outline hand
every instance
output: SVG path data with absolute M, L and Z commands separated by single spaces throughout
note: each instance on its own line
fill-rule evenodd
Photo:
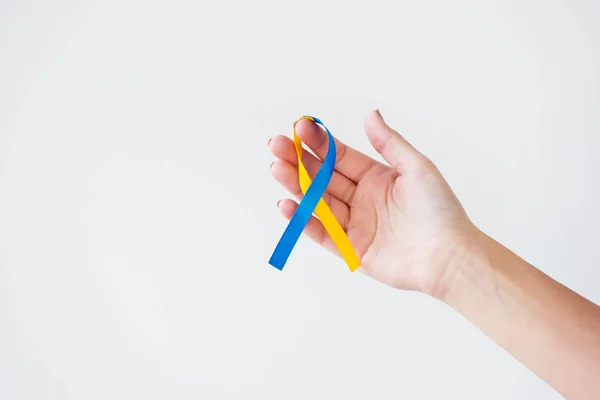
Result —
M 600 399 L 600 343 L 600 307 L 555 281 L 479 230 L 472 224 L 456 197 L 436 167 L 386 124 L 378 112 L 372 112 L 365 119 L 365 130 L 370 142 L 390 165 L 384 165 L 337 141 L 337 157 L 335 170 L 324 198 L 346 231 L 361 260 L 360 270 L 380 281 L 397 288 L 422 291 L 446 302 L 567 398 Z M 279 135 L 269 142 L 270 149 L 278 159 L 272 165 L 272 175 L 298 199 L 302 196 L 298 181 L 297 160 L 292 140 Z M 310 121 L 302 120 L 296 124 L 297 133 L 319 158 L 324 158 L 327 150 L 327 136 L 322 129 Z M 337 249 L 318 220 L 313 216 L 304 231 L 312 239 L 334 253 Z M 320 160 L 305 151 L 303 161 L 309 173 L 314 176 L 320 167 Z M 290 220 L 298 204 L 292 200 L 278 202 L 282 214 Z
M 347 233 L 361 261 L 361 271 L 382 282 L 396 288 L 421 291 L 441 298 L 451 281 L 455 263 L 477 230 L 469 219 L 457 198 L 433 163 L 415 149 L 399 134 L 386 124 L 378 111 L 373 111 L 365 119 L 364 127 L 370 142 L 389 164 L 385 165 L 345 145 L 336 139 L 337 157 L 334 174 L 323 198 Z M 297 158 L 292 140 L 284 136 L 278 136 L 269 141 L 269 148 L 277 159 L 271 166 L 272 174 L 291 194 L 300 199 L 302 194 L 298 181 Z M 322 160 L 327 152 L 327 134 L 312 121 L 302 120 L 296 124 L 296 130 L 303 142 Z M 337 253 L 337 249 L 318 219 L 313 216 L 303 232 L 312 239 L 332 252 Z M 312 178 L 320 167 L 322 161 L 305 151 L 302 160 Z M 295 201 L 288 199 L 278 202 L 279 209 L 286 218 L 291 218 L 297 206 Z

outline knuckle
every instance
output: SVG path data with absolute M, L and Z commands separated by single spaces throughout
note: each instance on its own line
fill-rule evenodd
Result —
M 337 150 L 336 163 L 340 163 L 344 158 L 347 152 L 347 147 L 344 145 L 338 142 L 337 145 Z
M 342 196 L 342 197 L 346 203 L 349 203 L 353 197 L 355 189 L 355 186 L 349 184 L 343 189 Z
M 427 174 L 433 172 L 436 168 L 433 162 L 428 158 L 424 156 L 421 155 L 416 158 L 414 165 L 415 163 L 415 168 L 417 172 L 423 174 Z

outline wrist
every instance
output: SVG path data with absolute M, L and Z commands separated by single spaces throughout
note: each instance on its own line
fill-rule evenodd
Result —
M 476 274 L 482 273 L 482 269 L 488 268 L 482 261 L 485 257 L 486 242 L 492 239 L 484 233 L 474 226 L 471 229 L 456 235 L 451 242 L 445 259 L 441 264 L 432 285 L 426 293 L 439 300 L 452 306 L 455 303 L 460 302 L 472 291 L 466 286 L 469 282 L 473 283 Z

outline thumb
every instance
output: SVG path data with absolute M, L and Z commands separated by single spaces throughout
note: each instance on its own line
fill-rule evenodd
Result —
M 365 119 L 364 124 L 366 133 L 372 145 L 379 154 L 395 169 L 399 172 L 409 169 L 417 163 L 422 156 L 417 150 L 404 139 L 401 135 L 386 124 L 378 110 L 369 113 Z

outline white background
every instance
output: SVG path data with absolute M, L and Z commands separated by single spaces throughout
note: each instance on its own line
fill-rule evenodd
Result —
M 387 120 L 439 166 L 478 226 L 556 279 L 594 301 L 600 303 L 600 158 L 600 4 L 596 1 L 235 1 L 0 1 L 0 399 L 438 399 L 557 399 L 557 394 L 450 308 L 421 294 L 396 291 L 346 269 L 344 264 L 303 237 L 282 273 L 266 262 L 286 224 L 274 204 L 286 193 L 270 177 L 267 139 L 276 134 L 291 134 L 291 122 L 304 113 L 319 116 L 340 139 L 374 156 L 362 129 L 363 116 L 378 107 Z

